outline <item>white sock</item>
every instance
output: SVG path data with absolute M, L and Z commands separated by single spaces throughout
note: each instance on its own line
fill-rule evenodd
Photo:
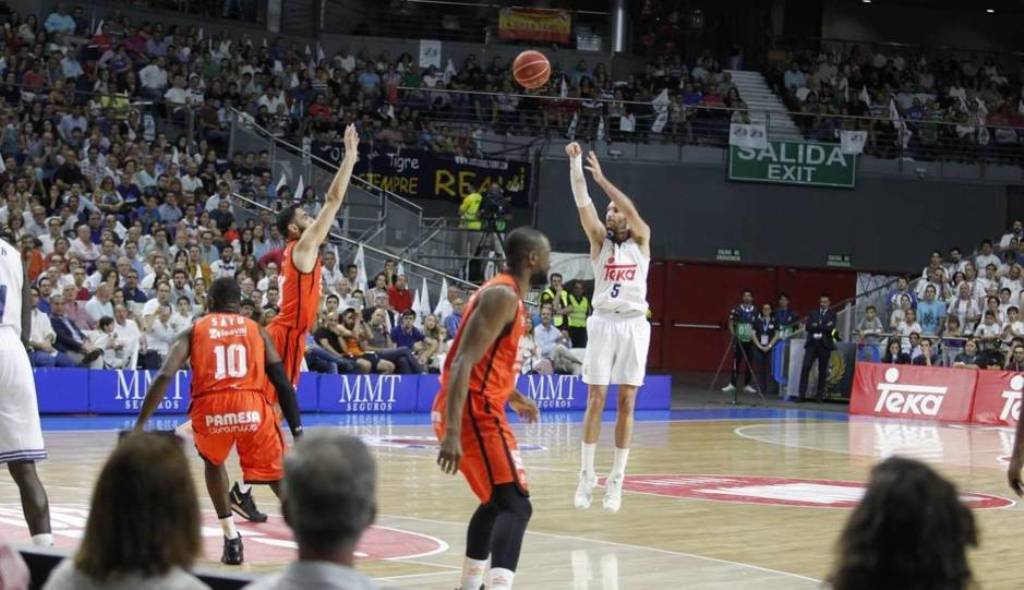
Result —
M 233 539 L 239 536 L 233 519 L 233 515 L 229 515 L 228 517 L 219 519 L 225 538 L 229 539 Z
M 465 557 L 459 589 L 460 590 L 479 590 L 483 584 L 488 562 L 487 560 L 478 560 Z
M 624 477 L 629 452 L 629 448 L 615 448 L 614 454 L 613 465 L 611 473 L 612 476 Z
M 488 590 L 494 590 L 511 589 L 513 584 L 514 572 L 504 568 L 491 568 L 489 576 L 489 582 L 487 585 Z
M 591 478 L 595 476 L 595 469 L 594 465 L 595 461 L 595 455 L 597 444 L 581 443 L 581 466 L 582 470 L 587 476 Z
M 252 486 L 249 484 L 243 482 L 239 482 L 238 485 L 239 490 L 243 495 L 247 494 L 251 492 Z
M 38 534 L 31 537 L 33 545 L 43 547 L 52 547 L 54 544 L 53 534 L 49 533 L 43 534 Z

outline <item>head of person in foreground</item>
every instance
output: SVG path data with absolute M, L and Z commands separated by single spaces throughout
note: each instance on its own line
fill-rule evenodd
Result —
M 893 456 L 873 468 L 867 490 L 860 504 L 852 513 L 840 537 L 837 548 L 837 562 L 828 580 L 834 590 L 864 590 L 882 588 L 898 588 L 906 590 L 960 590 L 972 587 L 972 575 L 967 558 L 967 548 L 978 546 L 978 533 L 972 513 L 960 500 L 956 486 L 919 461 Z

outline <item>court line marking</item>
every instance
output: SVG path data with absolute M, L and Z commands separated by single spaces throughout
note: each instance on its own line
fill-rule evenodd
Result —
M 872 455 L 855 455 L 848 450 L 844 451 L 831 448 L 826 448 L 803 444 L 799 443 L 795 444 L 762 439 L 754 435 L 747 434 L 743 431 L 748 428 L 771 426 L 775 426 L 778 424 L 768 423 L 761 423 L 759 424 L 752 424 L 735 428 L 732 433 L 742 438 L 756 442 L 790 448 L 797 448 L 842 454 L 850 456 L 874 456 Z M 837 424 L 847 424 L 843 422 L 834 422 Z M 827 421 L 822 423 L 831 423 Z
M 416 578 L 427 577 L 442 575 L 451 575 L 450 570 L 444 570 L 442 571 L 421 573 L 379 577 L 371 578 L 377 582 L 385 582 Z M 452 568 L 456 570 L 461 570 L 461 568 Z
M 590 542 L 644 551 L 652 551 L 658 553 L 714 562 L 747 568 L 769 573 L 803 580 L 820 584 L 823 580 L 761 566 L 725 559 L 653 547 L 568 535 L 540 531 L 528 530 L 526 534 L 551 537 L 559 539 Z M 382 514 L 387 517 L 439 524 L 466 526 L 463 522 L 408 516 Z M 401 561 L 399 558 L 394 561 Z

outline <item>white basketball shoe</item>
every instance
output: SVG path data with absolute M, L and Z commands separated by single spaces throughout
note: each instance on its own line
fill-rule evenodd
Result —
M 587 509 L 591 506 L 593 488 L 596 486 L 596 476 L 592 474 L 588 477 L 585 471 L 581 471 L 578 484 L 574 498 L 574 504 L 577 509 Z
M 623 477 L 620 475 L 609 475 L 605 484 L 605 492 L 603 500 L 603 507 L 606 512 L 615 513 L 621 508 Z

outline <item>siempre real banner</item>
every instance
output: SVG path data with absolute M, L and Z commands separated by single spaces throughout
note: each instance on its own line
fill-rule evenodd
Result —
M 505 196 L 515 206 L 528 207 L 531 166 L 528 162 L 446 155 L 423 150 L 407 149 L 373 149 L 361 143 L 359 160 L 355 168 L 356 175 L 373 184 L 406 198 L 415 199 L 443 199 L 456 202 L 475 191 L 483 184 L 485 193 L 489 186 L 496 183 L 503 188 Z M 333 164 L 340 164 L 344 152 L 341 144 L 314 142 L 311 149 L 313 154 Z
M 572 28 L 571 13 L 566 11 L 519 8 L 502 8 L 499 12 L 499 21 L 498 32 L 499 38 L 507 40 L 519 40 L 569 44 Z
M 1015 426 L 1019 420 L 1022 395 L 1024 388 L 1024 375 L 1007 371 L 979 371 L 971 421 L 975 423 L 992 425 Z
M 858 363 L 855 372 L 850 407 L 850 414 L 960 422 L 968 421 L 971 417 L 975 388 L 981 371 L 969 369 L 942 368 L 905 365 L 887 365 L 872 363 Z
M 843 153 L 840 144 L 826 144 L 777 141 L 769 141 L 766 147 L 760 149 L 751 147 L 729 146 L 728 180 L 840 188 L 853 188 L 856 182 L 857 156 Z

